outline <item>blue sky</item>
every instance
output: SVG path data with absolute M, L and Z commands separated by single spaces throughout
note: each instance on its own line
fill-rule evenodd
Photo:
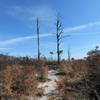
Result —
M 40 33 L 41 51 L 41 55 L 44 56 L 44 55 L 48 57 L 50 56 L 49 52 L 53 50 L 55 54 L 54 57 L 56 57 L 56 47 L 55 36 L 54 32 L 56 31 L 55 26 L 55 21 L 57 13 L 60 13 L 62 17 L 62 21 L 64 30 L 64 35 L 68 34 L 71 35 L 71 36 L 62 40 L 62 43 L 61 48 L 63 49 L 63 53 L 62 57 L 66 59 L 67 57 L 67 49 L 70 48 L 71 54 L 71 56 L 77 58 L 81 58 L 85 57 L 87 52 L 92 49 L 94 49 L 96 45 L 100 46 L 100 12 L 100 0 L 0 0 L 0 53 L 3 53 L 16 56 L 24 56 L 37 57 L 37 50 L 36 29 L 36 17 L 38 16 L 40 20 Z

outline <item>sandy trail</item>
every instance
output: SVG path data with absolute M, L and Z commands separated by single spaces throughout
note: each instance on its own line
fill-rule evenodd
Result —
M 59 80 L 59 79 L 55 74 L 58 72 L 55 70 L 50 70 L 48 73 L 48 79 L 50 79 L 50 81 L 47 81 L 43 83 L 44 82 L 39 83 L 38 87 L 40 88 L 44 88 L 45 92 L 44 90 L 44 96 L 43 96 L 37 100 L 48 100 L 49 96 L 52 95 L 53 92 L 57 89 L 57 85 L 55 81 L 55 80 Z

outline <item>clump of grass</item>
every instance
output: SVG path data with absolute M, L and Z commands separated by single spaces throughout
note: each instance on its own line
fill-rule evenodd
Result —
M 36 96 L 41 96 L 39 97 L 43 96 L 44 92 L 44 89 L 42 88 L 38 88 L 37 91 Z
M 37 69 L 37 76 L 39 81 L 44 82 L 48 79 L 48 66 L 44 66 L 42 67 Z

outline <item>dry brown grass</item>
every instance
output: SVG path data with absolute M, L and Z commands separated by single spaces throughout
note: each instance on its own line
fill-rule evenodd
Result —
M 41 66 L 43 67 L 38 67 L 36 70 L 37 76 L 39 81 L 43 81 L 43 82 L 47 80 L 48 78 L 48 69 L 49 71 L 48 66 Z
M 44 92 L 44 89 L 42 88 L 38 88 L 37 91 L 36 96 L 43 96 Z
M 66 73 L 67 77 L 67 81 L 71 81 L 70 82 L 74 81 L 78 81 L 82 79 L 83 77 L 84 79 L 84 74 L 86 74 L 88 70 L 88 68 L 87 63 L 83 60 L 72 60 L 74 61 L 67 62 L 67 61 L 62 63 L 60 67 L 60 69 Z
M 34 67 L 25 67 L 17 65 L 12 65 L 14 66 L 9 66 L 4 70 L 0 71 L 0 84 L 2 84 L 0 87 L 0 96 L 7 95 L 19 95 L 17 96 L 26 95 L 34 95 L 37 89 L 37 79 L 35 75 L 35 71 Z

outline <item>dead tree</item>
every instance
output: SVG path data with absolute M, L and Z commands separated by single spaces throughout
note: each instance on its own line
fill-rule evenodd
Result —
M 70 61 L 71 57 L 70 48 L 68 48 L 68 61 Z
M 39 32 L 40 34 L 39 29 L 40 31 L 39 22 L 39 18 L 36 19 L 37 32 L 37 39 L 38 51 L 38 60 L 40 60 L 40 43 Z
M 59 16 L 57 16 L 56 23 L 56 37 L 57 49 L 57 59 L 58 65 L 60 62 L 60 47 L 62 36 L 63 30 L 62 26 L 61 17 Z

